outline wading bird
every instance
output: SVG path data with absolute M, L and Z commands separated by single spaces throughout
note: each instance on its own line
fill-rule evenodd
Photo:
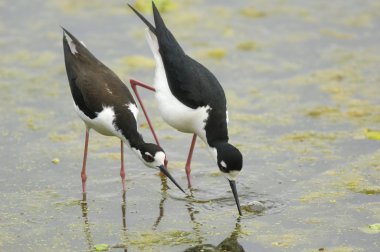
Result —
M 106 66 L 95 57 L 86 47 L 83 43 L 77 39 L 65 29 L 63 28 L 63 42 L 66 70 L 74 103 L 75 110 L 80 118 L 85 122 L 86 130 L 83 163 L 81 174 L 82 182 L 82 191 L 86 192 L 86 163 L 90 128 L 103 135 L 118 137 L 121 141 L 121 165 L 120 174 L 122 181 L 123 189 L 125 192 L 125 179 L 124 162 L 123 143 L 128 144 L 132 150 L 147 167 L 153 168 L 157 168 L 171 180 L 179 189 L 183 190 L 168 172 L 164 165 L 166 156 L 164 150 L 156 144 L 149 143 L 145 143 L 137 128 L 137 119 L 138 109 L 134 100 L 129 90 L 121 80 Z
M 205 67 L 187 55 L 185 53 L 165 24 L 153 1 L 152 4 L 155 27 L 135 9 L 130 4 L 129 6 L 147 26 L 146 32 L 146 36 L 149 46 L 153 53 L 156 64 L 154 88 L 139 82 L 131 80 L 132 87 L 136 93 L 136 85 L 138 85 L 156 91 L 155 95 L 161 115 L 166 122 L 177 130 L 187 133 L 193 133 L 193 137 L 186 165 L 186 171 L 189 187 L 191 187 L 190 166 L 193 151 L 197 135 L 201 138 L 207 145 L 220 170 L 228 180 L 233 193 L 240 216 L 242 214 L 237 193 L 235 181 L 242 168 L 243 163 L 243 159 L 239 150 L 228 142 L 229 139 L 227 126 L 228 120 L 228 115 L 225 95 L 224 91 L 216 77 Z M 152 125 L 151 127 L 152 133 L 155 135 Z M 138 93 L 136 95 L 140 101 Z M 150 122 L 149 118 L 146 119 Z

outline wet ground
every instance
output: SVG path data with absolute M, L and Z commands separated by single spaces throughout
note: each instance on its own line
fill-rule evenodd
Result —
M 102 248 L 102 243 L 117 251 L 380 251 L 380 189 L 380 56 L 380 3 L 376 1 L 215 1 L 158 1 L 167 24 L 188 53 L 212 70 L 221 82 L 227 94 L 230 119 L 230 141 L 240 148 L 244 156 L 244 167 L 237 183 L 244 216 L 239 219 L 230 188 L 199 141 L 195 150 L 192 175 L 194 184 L 187 198 L 170 184 L 168 190 L 158 173 L 143 166 L 130 150 L 126 150 L 127 191 L 123 198 L 119 175 L 119 143 L 117 139 L 91 133 L 88 163 L 88 191 L 86 200 L 82 198 L 80 175 L 85 127 L 74 112 L 63 61 L 61 24 L 82 40 L 93 53 L 120 76 L 127 84 L 129 77 L 152 83 L 154 63 L 144 38 L 143 25 L 127 8 L 124 1 L 93 0 L 13 1 L 2 0 L 0 4 L 0 114 L 0 251 L 89 251 Z M 159 117 L 152 93 L 144 92 L 144 97 L 170 161 L 169 166 L 171 172 L 181 185 L 186 186 L 184 166 L 191 135 L 182 134 L 165 125 Z M 139 120 L 145 139 L 153 141 L 141 112 Z M 149 1 L 139 1 L 138 7 L 143 10 L 148 2 L 146 14 L 150 19 Z

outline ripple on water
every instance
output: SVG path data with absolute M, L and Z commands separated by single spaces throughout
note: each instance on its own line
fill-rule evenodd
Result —
M 253 188 L 245 188 L 248 190 L 241 190 L 245 192 L 240 194 L 240 200 L 244 218 L 249 218 L 266 215 L 277 214 L 283 211 L 287 205 L 285 201 L 268 194 L 261 194 L 251 191 Z M 214 211 L 223 208 L 228 207 L 235 208 L 235 202 L 230 190 L 227 191 L 223 190 L 208 190 L 200 188 L 193 188 L 188 191 L 188 195 L 184 197 L 178 193 L 173 194 L 169 194 L 169 197 L 175 200 L 188 202 L 190 204 L 197 205 L 206 210 Z

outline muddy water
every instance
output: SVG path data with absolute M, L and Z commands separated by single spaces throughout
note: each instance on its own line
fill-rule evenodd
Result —
M 105 243 L 115 251 L 316 251 L 379 251 L 379 230 L 371 224 L 380 223 L 380 141 L 374 140 L 380 129 L 380 34 L 380 4 L 376 1 L 194 1 L 160 1 L 166 22 L 187 52 L 214 72 L 226 90 L 230 117 L 230 138 L 244 153 L 244 167 L 238 183 L 244 216 L 239 219 L 228 184 L 218 172 L 202 143 L 198 143 L 194 155 L 192 176 L 195 186 L 186 198 L 172 186 L 168 189 L 155 171 L 145 168 L 130 151 L 126 151 L 127 191 L 123 198 L 119 176 L 119 141 L 91 132 L 88 164 L 88 195 L 82 199 L 80 176 L 84 135 L 83 124 L 74 113 L 63 61 L 60 24 L 84 41 L 93 53 L 112 69 L 127 83 L 129 77 L 152 83 L 154 62 L 144 39 L 143 25 L 126 7 L 124 1 L 37 0 L 33 1 L 0 1 L 0 63 L 0 162 L 0 251 L 91 251 Z M 152 94 L 144 92 L 144 97 L 170 161 L 170 171 L 180 184 L 187 185 L 183 168 L 191 136 L 179 133 L 164 124 L 158 115 Z M 141 113 L 139 120 L 145 139 L 152 140 Z

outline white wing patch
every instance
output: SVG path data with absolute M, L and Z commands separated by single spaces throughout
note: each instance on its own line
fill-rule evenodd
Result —
M 139 113 L 137 106 L 135 104 L 131 103 L 130 104 L 126 104 L 126 105 L 130 111 L 131 111 L 137 121 L 138 111 Z
M 108 136 L 117 136 L 117 137 L 125 139 L 122 135 L 121 133 L 114 124 L 115 114 L 113 107 L 108 107 L 104 106 L 102 111 L 98 113 L 96 117 L 92 119 L 88 117 L 80 110 L 78 106 L 74 103 L 75 109 L 80 118 L 85 122 L 88 127 L 93 129 L 97 131 L 99 133 Z

